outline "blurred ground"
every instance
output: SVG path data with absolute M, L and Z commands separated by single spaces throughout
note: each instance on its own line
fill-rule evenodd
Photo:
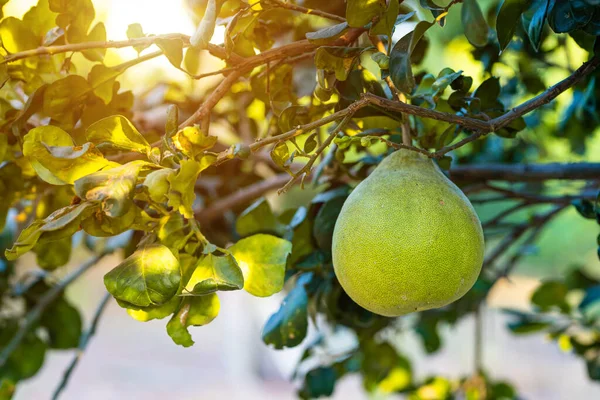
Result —
M 231 292 L 220 296 L 222 304 L 220 316 L 211 325 L 190 329 L 197 344 L 187 349 L 174 345 L 164 330 L 166 320 L 143 323 L 133 320 L 112 300 L 108 308 L 62 399 L 143 399 L 147 400 L 171 398 L 212 400 L 217 399 L 295 399 L 295 387 L 287 378 L 299 355 L 299 350 L 276 351 L 266 347 L 260 340 L 260 331 L 268 315 L 277 309 L 281 298 L 258 299 L 244 293 Z M 541 336 L 517 337 L 510 335 L 505 327 L 507 318 L 498 311 L 490 310 L 485 313 L 485 337 L 484 360 L 494 379 L 506 379 L 515 384 L 525 399 L 562 400 L 600 398 L 600 385 L 589 382 L 583 362 L 568 354 L 561 352 L 554 343 L 545 342 Z M 415 337 L 405 336 L 398 339 L 399 346 L 415 363 L 415 371 L 420 377 L 435 373 L 455 377 L 472 371 L 472 352 L 473 320 L 462 321 L 455 329 L 446 329 L 444 350 L 432 357 L 425 358 Z M 71 351 L 51 352 L 40 374 L 19 386 L 16 400 L 48 399 L 73 355 Z M 68 295 L 78 303 L 88 322 L 103 292 L 102 275 L 118 262 L 118 257 L 111 257 L 98 266 L 69 290 Z M 536 279 L 521 278 L 500 285 L 491 295 L 490 302 L 496 306 L 520 306 L 526 303 L 530 293 L 538 284 Z M 346 377 L 336 388 L 333 399 L 357 400 L 367 398 L 357 377 Z M 26 265 L 33 260 L 24 259 L 22 263 Z

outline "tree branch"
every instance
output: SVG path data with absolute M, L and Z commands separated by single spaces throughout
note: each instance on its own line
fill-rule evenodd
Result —
M 271 178 L 241 188 L 232 194 L 226 197 L 220 199 L 216 202 L 208 207 L 196 211 L 195 216 L 200 222 L 210 222 L 221 217 L 227 211 L 247 204 L 260 197 L 267 192 L 278 188 L 285 184 L 291 177 L 286 173 L 276 175 Z
M 96 333 L 96 329 L 98 324 L 111 296 L 107 291 L 101 300 L 95 313 L 89 330 L 81 336 L 79 345 L 75 355 L 67 369 L 65 371 L 62 379 L 55 391 L 52 398 L 54 400 L 58 399 L 61 393 L 66 387 L 69 380 L 75 368 L 79 362 L 87 347 L 92 336 Z
M 484 267 L 493 265 L 502 254 L 506 251 L 524 234 L 531 228 L 543 226 L 559 213 L 565 209 L 566 205 L 560 205 L 545 214 L 538 215 L 523 223 L 514 228 L 510 234 L 506 235 L 503 239 L 484 261 Z
M 335 21 L 340 22 L 344 22 L 347 20 L 340 16 L 328 13 L 324 11 L 302 7 L 297 5 L 285 2 L 278 0 L 268 0 L 268 2 L 278 6 L 278 7 L 288 9 L 294 11 L 300 12 L 309 15 L 314 15 L 318 16 Z
M 87 261 L 57 284 L 53 286 L 45 293 L 31 310 L 27 313 L 18 330 L 7 345 L 3 348 L 0 354 L 0 368 L 4 366 L 10 356 L 16 349 L 29 331 L 42 315 L 45 309 L 55 300 L 56 300 L 67 286 L 80 277 L 85 272 L 99 262 L 109 252 L 105 252 L 94 256 Z
M 449 174 L 452 180 L 463 180 L 478 181 L 497 180 L 515 182 L 540 181 L 553 179 L 562 180 L 600 180 L 600 163 L 548 163 L 546 164 L 491 164 L 456 166 L 451 168 Z
M 31 57 L 46 55 L 51 55 L 69 52 L 78 52 L 95 49 L 122 48 L 155 44 L 158 41 L 164 39 L 181 39 L 185 44 L 189 45 L 189 36 L 177 33 L 150 36 L 120 41 L 102 41 L 75 43 L 55 46 L 44 46 L 33 49 L 7 55 L 0 62 L 0 64 L 9 63 Z M 236 63 L 241 63 L 244 59 L 236 54 L 228 54 L 224 48 L 210 43 L 207 49 L 213 56 Z

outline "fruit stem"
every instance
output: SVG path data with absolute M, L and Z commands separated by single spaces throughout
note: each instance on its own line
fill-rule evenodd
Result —
M 410 129 L 410 124 L 408 115 L 404 114 L 402 114 L 402 127 L 401 125 L 402 133 L 402 143 L 407 146 L 412 146 L 412 141 Z M 406 97 L 403 93 L 399 93 L 398 96 L 399 100 L 405 103 L 406 103 Z

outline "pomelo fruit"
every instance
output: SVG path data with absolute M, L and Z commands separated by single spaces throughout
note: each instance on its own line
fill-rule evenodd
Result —
M 390 317 L 444 306 L 462 297 L 474 284 L 481 270 L 484 253 L 484 239 L 480 221 L 468 199 L 440 170 L 434 162 L 424 155 L 413 151 L 401 149 L 386 157 L 367 179 L 359 184 L 346 200 L 336 222 L 333 236 L 332 251 L 335 274 L 346 293 L 359 305 L 375 313 Z

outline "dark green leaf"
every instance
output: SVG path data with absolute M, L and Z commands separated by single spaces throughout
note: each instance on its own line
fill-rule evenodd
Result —
M 525 320 L 515 322 L 511 323 L 508 326 L 511 331 L 516 334 L 526 334 L 535 333 L 544 330 L 551 325 L 547 322 L 540 322 Z
M 308 273 L 301 276 L 297 281 L 295 286 L 284 299 L 278 311 L 269 318 L 263 330 L 262 335 L 263 341 L 267 344 L 271 344 L 277 349 L 296 346 L 302 342 L 306 335 L 308 326 L 307 313 L 308 298 L 305 286 L 312 278 L 312 274 Z
M 541 285 L 533 294 L 531 298 L 531 302 L 540 308 L 541 311 L 550 311 L 552 307 L 559 307 L 564 310 L 569 310 L 565 300 L 568 290 L 567 286 L 563 283 L 558 281 L 548 281 Z
M 336 221 L 338 216 L 345 201 L 346 197 L 335 197 L 324 204 L 319 210 L 315 218 L 313 228 L 313 235 L 318 246 L 325 251 L 331 251 L 333 233 Z
M 497 17 L 496 25 L 498 40 L 500 44 L 500 51 L 504 50 L 510 42 L 515 32 L 517 24 L 521 15 L 529 5 L 531 1 L 529 0 L 504 0 Z
M 411 64 L 411 55 L 417 44 L 425 33 L 434 24 L 426 21 L 421 21 L 416 26 L 414 30 L 401 38 L 394 46 L 390 55 L 389 67 L 391 80 L 399 90 L 405 93 L 410 94 L 414 88 L 415 84 Z
M 550 0 L 534 0 L 529 7 L 522 15 L 522 22 L 533 48 L 538 52 L 541 41 L 542 33 Z
M 328 397 L 332 395 L 334 390 L 337 377 L 335 370 L 331 367 L 318 367 L 318 368 L 311 370 L 306 374 L 304 384 L 299 392 L 299 396 L 303 399 L 309 399 L 323 397 Z
M 40 320 L 41 325 L 46 328 L 48 335 L 48 341 L 49 347 L 56 349 L 64 349 L 75 348 L 78 346 L 82 332 L 82 321 L 79 311 L 62 297 L 52 303 L 50 307 L 44 311 Z
M 476 47 L 484 47 L 488 42 L 490 29 L 484 17 L 477 0 L 464 0 L 463 2 L 461 15 L 462 21 L 464 27 L 465 35 L 471 44 Z
M 595 219 L 596 215 L 594 203 L 588 200 L 584 199 L 579 199 L 572 202 L 572 203 L 581 216 L 587 219 Z

